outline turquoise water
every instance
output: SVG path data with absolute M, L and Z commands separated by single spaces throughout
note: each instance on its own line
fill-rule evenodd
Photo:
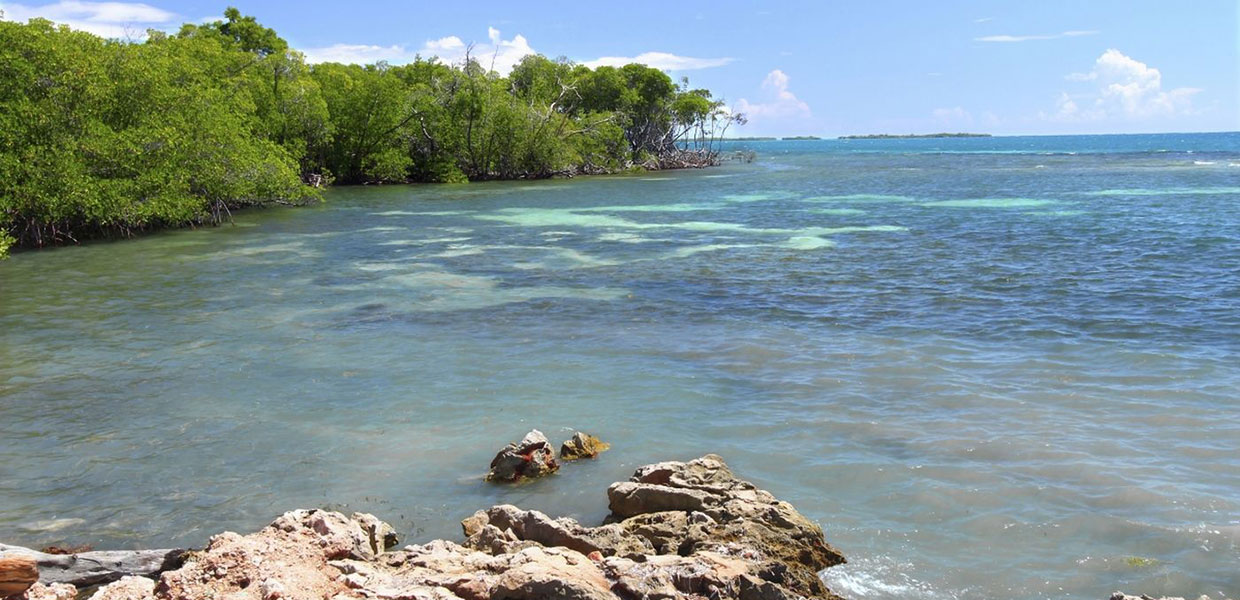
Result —
M 286 508 L 321 505 L 374 512 L 398 525 L 409 541 L 459 537 L 458 519 L 492 503 L 507 502 L 595 522 L 606 514 L 605 486 L 649 462 L 719 452 L 740 473 L 817 519 L 851 563 L 825 573 L 830 586 L 850 598 L 1105 598 L 1115 589 L 1157 594 L 1240 592 L 1240 134 L 737 143 L 758 151 L 758 161 L 706 170 L 560 181 L 332 189 L 321 207 L 244 213 L 232 226 L 16 255 L 0 266 L 0 541 L 36 546 L 64 542 L 110 547 L 193 545 L 224 529 L 252 531 Z M 600 461 L 570 465 L 554 478 L 516 487 L 487 486 L 480 479 L 495 450 L 535 426 L 560 440 L 579 427 L 614 443 Z

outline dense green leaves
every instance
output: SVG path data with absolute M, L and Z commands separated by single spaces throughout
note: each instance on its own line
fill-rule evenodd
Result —
M 147 44 L 123 44 L 36 20 L 26 25 L 0 21 L 0 163 L 0 226 L 21 244 L 36 245 L 73 241 L 86 236 L 124 234 L 148 228 L 214 222 L 226 217 L 228 208 L 270 202 L 299 202 L 315 198 L 315 190 L 302 185 L 296 157 L 263 130 L 272 122 L 260 116 L 250 80 L 252 76 L 237 68 L 256 57 L 221 36 L 154 36 Z
M 662 71 L 636 64 L 594 69 L 540 56 L 526 56 L 507 77 L 490 71 L 471 59 L 457 66 L 420 58 L 407 65 L 309 65 L 273 31 L 230 7 L 221 21 L 184 27 L 174 36 L 153 30 L 144 44 L 111 41 L 39 20 L 24 24 L 0 21 L 0 256 L 13 244 L 38 246 L 160 227 L 220 222 L 242 206 L 314 201 L 319 192 L 305 183 L 452 182 L 613 172 L 636 167 L 657 168 L 713 164 L 716 134 L 734 119 L 709 92 L 675 83 Z

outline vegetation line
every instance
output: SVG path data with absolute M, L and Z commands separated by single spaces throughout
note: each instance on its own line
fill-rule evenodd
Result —
M 471 58 L 452 66 L 424 57 L 405 65 L 310 64 L 273 31 L 230 7 L 221 21 L 184 25 L 176 35 L 151 30 L 143 44 L 110 40 L 34 18 L 27 24 L 0 21 L 0 257 L 12 246 L 37 247 L 161 228 L 219 223 L 238 207 L 318 202 L 321 186 L 333 183 L 442 182 L 532 178 L 713 165 L 719 161 L 718 142 L 730 124 L 744 121 L 703 89 L 693 89 L 658 70 L 638 64 L 593 69 L 564 60 L 529 55 L 504 77 Z

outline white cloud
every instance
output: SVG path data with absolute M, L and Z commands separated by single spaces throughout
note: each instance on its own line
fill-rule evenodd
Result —
M 729 57 L 713 58 L 704 58 L 681 56 L 664 52 L 646 52 L 633 57 L 607 56 L 581 63 L 591 68 L 596 68 L 600 66 L 612 66 L 617 67 L 634 63 L 642 64 L 665 71 L 683 71 L 717 67 L 727 65 L 735 60 Z
M 751 120 L 776 119 L 795 117 L 811 117 L 811 111 L 808 104 L 798 98 L 788 89 L 789 83 L 789 77 L 781 70 L 777 69 L 769 72 L 761 85 L 765 96 L 762 102 L 752 102 L 744 98 L 740 99 L 734 108 L 735 112 L 741 113 Z
M 24 22 L 32 18 L 44 18 L 59 24 L 105 37 L 138 39 L 145 38 L 147 28 L 163 29 L 173 27 L 180 17 L 174 13 L 142 3 L 120 2 L 98 2 L 63 0 L 58 2 L 36 6 L 12 3 L 0 4 L 6 20 Z
M 305 49 L 304 53 L 309 63 L 331 62 L 369 64 L 382 60 L 394 64 L 408 63 L 420 55 L 426 59 L 435 58 L 446 64 L 461 64 L 467 55 L 484 66 L 505 75 L 525 56 L 538 53 L 529 45 L 527 38 L 519 34 L 508 40 L 503 39 L 499 30 L 488 27 L 488 43 L 476 43 L 471 46 L 456 35 L 426 41 L 417 51 L 402 45 L 383 46 L 359 44 L 335 44 L 331 46 Z
M 1003 43 L 1008 43 L 1041 40 L 1046 40 L 1062 38 L 1095 35 L 1101 32 L 1094 30 L 1072 30 L 1063 32 L 1056 34 L 1032 35 L 998 35 L 986 36 L 974 38 L 974 41 L 982 42 Z
M 1112 118 L 1138 120 L 1156 117 L 1172 117 L 1193 114 L 1192 96 L 1203 90 L 1197 88 L 1185 87 L 1168 90 L 1163 90 L 1161 71 L 1130 57 L 1115 49 L 1107 49 L 1095 62 L 1093 70 L 1088 73 L 1071 73 L 1065 79 L 1077 82 L 1096 82 L 1096 90 L 1074 96 L 1064 92 L 1057 100 L 1055 113 L 1041 114 L 1044 119 L 1063 121 L 1099 120 Z
M 983 18 L 978 18 L 973 20 L 974 23 L 984 23 L 989 22 L 994 20 L 994 17 L 981 17 Z
M 333 62 L 347 64 L 370 64 L 380 61 L 386 61 L 390 63 L 402 63 L 412 59 L 413 55 L 403 46 L 398 45 L 386 46 L 351 44 L 335 44 L 331 46 L 306 49 L 303 53 L 307 62 L 314 63 Z
M 449 36 L 426 42 L 419 53 L 426 57 L 437 57 L 440 62 L 451 64 L 462 64 L 467 55 L 483 66 L 505 75 L 525 56 L 537 53 L 529 44 L 527 39 L 519 33 L 509 40 L 503 39 L 499 30 L 489 26 L 488 31 L 488 43 L 467 44 L 458 36 Z

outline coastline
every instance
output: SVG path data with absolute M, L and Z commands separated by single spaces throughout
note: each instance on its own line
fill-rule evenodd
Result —
M 825 540 L 822 528 L 770 493 L 736 477 L 719 456 L 710 454 L 687 462 L 668 461 L 639 467 L 628 481 L 612 483 L 607 492 L 610 516 L 595 527 L 506 504 L 479 511 L 461 522 L 464 539 L 460 542 L 440 539 L 396 549 L 399 542 L 395 528 L 371 514 L 302 509 L 286 512 L 260 531 L 246 535 L 225 531 L 211 537 L 204 549 L 133 552 L 84 552 L 65 556 L 34 553 L 20 547 L 0 546 L 0 589 L 10 594 L 6 600 L 72 600 L 90 592 L 89 600 L 153 600 L 165 598 L 216 598 L 286 600 L 303 598 L 417 600 L 631 600 L 640 599 L 681 600 L 845 600 L 823 583 L 822 572 L 847 561 Z M 1156 600 L 1114 591 L 1109 600 Z

